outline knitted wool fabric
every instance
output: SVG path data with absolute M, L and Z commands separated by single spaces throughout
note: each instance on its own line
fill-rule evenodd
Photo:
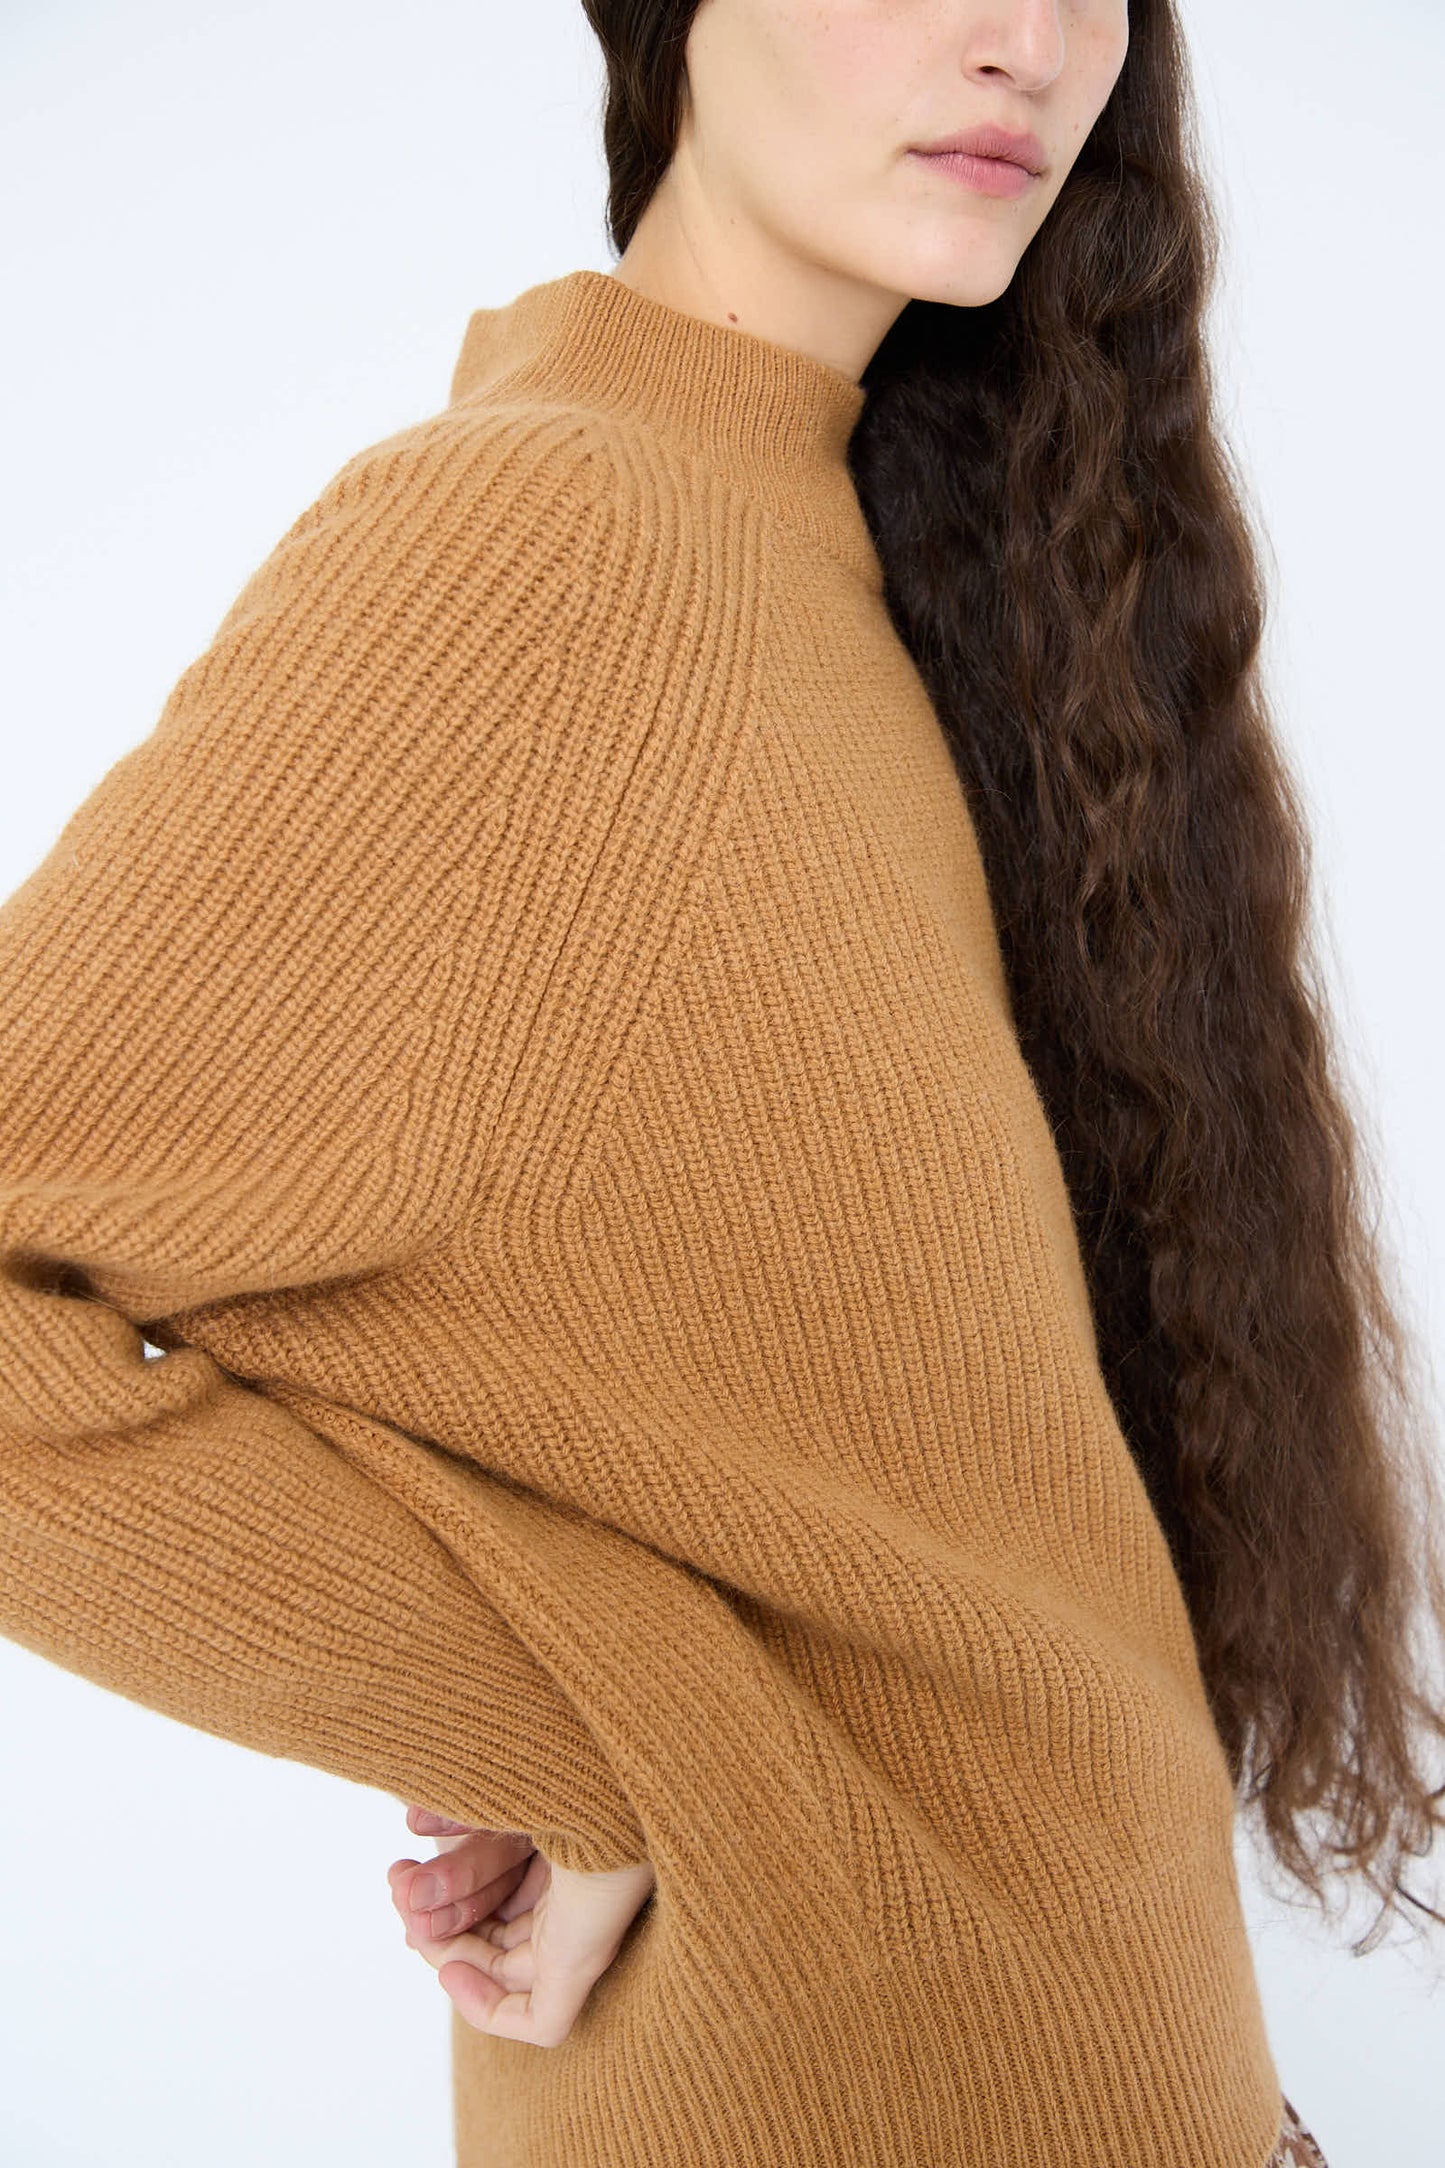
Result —
M 1 1630 L 55 1662 L 194 1726 L 532 1841 L 574 1868 L 652 1857 L 658 1886 L 559 2047 L 490 2038 L 452 2016 L 459 2168 L 1262 2168 L 1282 2113 L 1235 1877 L 1232 1792 L 1178 1581 L 1099 1372 L 1086 1278 L 1055 1146 L 1017 1040 L 975 833 L 940 726 L 884 605 L 881 570 L 845 461 L 864 391 L 828 365 L 578 269 L 471 316 L 446 407 L 348 460 L 252 576 L 143 741 L 116 763 L 0 912 Z

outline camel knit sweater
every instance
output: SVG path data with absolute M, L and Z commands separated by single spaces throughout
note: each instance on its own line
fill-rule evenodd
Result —
M 1178 1581 L 1099 1371 L 1089 1296 L 1057 1152 L 1017 1040 L 976 838 L 941 728 L 894 624 L 845 453 L 865 392 L 817 359 L 673 309 L 587 268 L 471 316 L 445 408 L 352 456 L 281 538 L 172 691 L 151 734 L 115 763 L 0 913 L 0 1631 L 52 1661 L 190 1725 L 533 1841 L 573 1868 L 652 1857 L 658 1885 L 560 2046 L 492 2039 L 451 2016 L 459 2168 L 1262 2168 L 1281 2107 L 1235 1878 L 1233 1796 Z

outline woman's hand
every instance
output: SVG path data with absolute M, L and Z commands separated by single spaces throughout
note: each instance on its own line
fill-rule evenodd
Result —
M 589 1874 L 550 1863 L 522 1834 L 463 1826 L 411 1805 L 406 1824 L 415 1834 L 436 1836 L 439 1855 L 430 1861 L 400 1858 L 387 1870 L 393 1901 L 406 1926 L 408 1943 L 430 1963 L 461 2016 L 481 2032 L 547 2046 L 564 2041 L 591 1987 L 613 1961 L 627 1928 L 656 1885 L 650 1860 Z

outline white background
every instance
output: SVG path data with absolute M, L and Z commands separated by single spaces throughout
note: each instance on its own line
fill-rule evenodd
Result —
M 9 1 L 0 38 L 3 346 L 4 799 L 0 893 L 15 887 L 115 758 L 150 730 L 169 688 L 285 527 L 353 452 L 443 405 L 467 314 L 580 264 L 607 269 L 598 59 L 577 0 L 388 6 L 364 0 Z M 1225 417 L 1268 537 L 1274 602 L 1267 659 L 1276 712 L 1315 822 L 1317 883 L 1343 1031 L 1387 1181 L 1389 1230 L 1422 1334 L 1439 1341 L 1445 1201 L 1440 1109 L 1441 609 L 1442 130 L 1445 19 L 1434 0 L 1184 1 L 1228 253 L 1215 330 Z M 446 1998 L 389 1906 L 386 1864 L 422 1852 L 390 1797 L 190 1731 L 0 1642 L 6 1776 L 0 1795 L 0 2159 L 10 2168 L 441 2168 L 452 2159 Z M 1445 2001 L 1440 1948 L 1351 1960 L 1342 1939 L 1261 1889 L 1243 1836 L 1240 1851 L 1271 2035 L 1283 2083 L 1337 2168 L 1445 2162 Z

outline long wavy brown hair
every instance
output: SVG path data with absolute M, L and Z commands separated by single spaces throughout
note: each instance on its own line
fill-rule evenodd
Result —
M 1323 1905 L 1331 1867 L 1383 1899 L 1357 1954 L 1374 1947 L 1402 1904 L 1445 1924 L 1400 1878 L 1403 1858 L 1427 1856 L 1445 1817 L 1445 1784 L 1427 1789 L 1426 1750 L 1445 1737 L 1445 1708 L 1430 1698 L 1427 1666 L 1445 1630 L 1445 1570 L 1422 1354 L 1378 1234 L 1379 1178 L 1341 1067 L 1309 921 L 1310 835 L 1259 681 L 1266 594 L 1244 492 L 1216 421 L 1203 322 L 1220 246 L 1200 160 L 1186 50 L 1171 0 L 1132 0 L 1128 56 L 1110 99 L 1004 295 L 984 307 L 909 301 L 870 362 L 848 462 L 884 568 L 889 612 L 932 697 L 970 803 L 995 905 L 1021 1045 L 1051 1118 L 1084 1247 L 1107 1383 L 1187 1595 L 1208 1696 L 1242 1806 L 1256 1806 L 1275 1859 Z M 684 47 L 698 0 L 582 0 L 604 54 L 608 233 L 620 256 L 669 164 L 686 101 Z

